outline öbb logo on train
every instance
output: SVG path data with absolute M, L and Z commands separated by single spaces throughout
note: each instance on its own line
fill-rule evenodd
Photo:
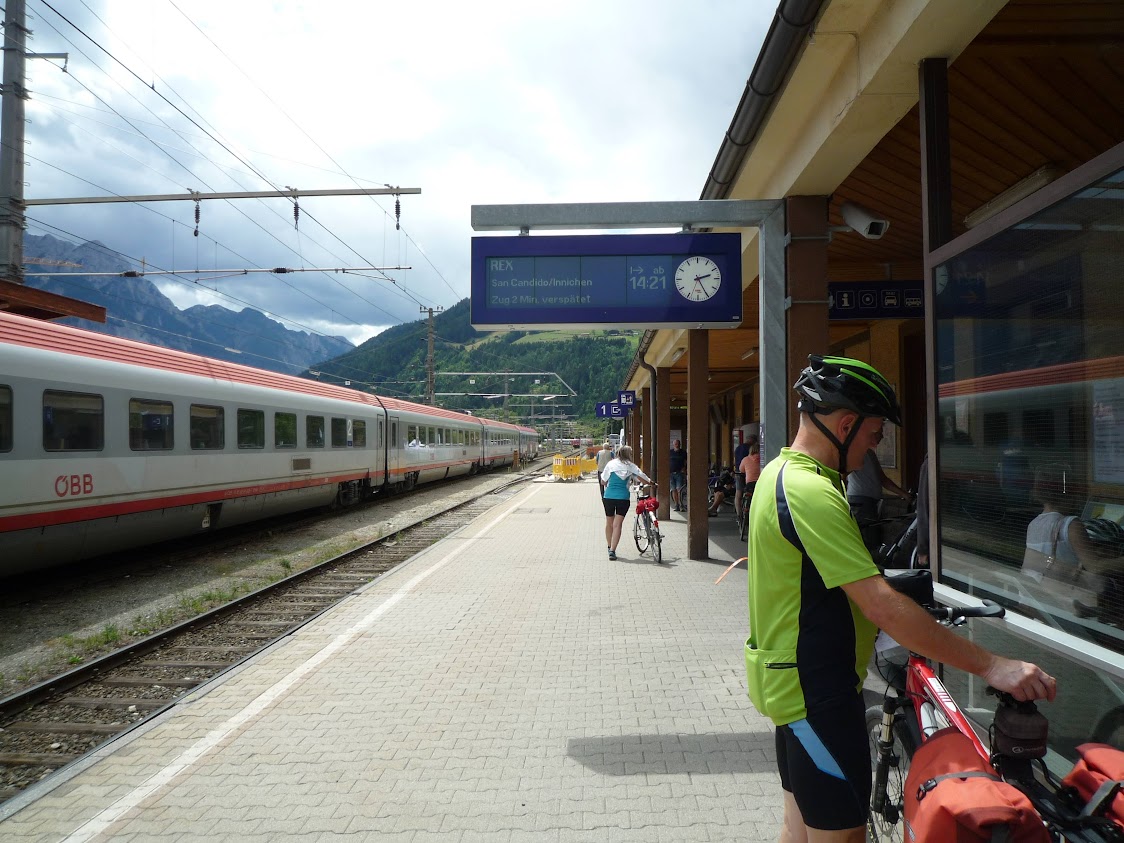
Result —
M 92 494 L 94 485 L 92 475 L 87 473 L 82 475 L 75 474 L 67 475 L 60 475 L 56 478 L 54 486 L 56 497 L 73 497 Z

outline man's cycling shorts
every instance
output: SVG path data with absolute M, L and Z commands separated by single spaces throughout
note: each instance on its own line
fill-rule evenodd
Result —
M 811 714 L 807 718 L 776 728 L 776 749 L 778 765 L 783 789 L 792 793 L 807 827 L 824 830 L 849 829 L 866 825 L 871 794 L 871 756 L 866 732 L 864 702 L 861 694 L 856 694 L 851 702 Z

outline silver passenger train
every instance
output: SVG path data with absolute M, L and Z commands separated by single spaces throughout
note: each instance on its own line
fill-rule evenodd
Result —
M 537 455 L 538 435 L 533 429 L 280 374 L 59 325 L 0 313 L 0 577 L 314 507 L 350 504 L 377 494 L 511 464 Z

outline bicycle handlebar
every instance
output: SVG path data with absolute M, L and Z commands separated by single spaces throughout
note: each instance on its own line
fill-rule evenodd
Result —
M 983 606 L 963 607 L 947 607 L 943 606 L 925 607 L 931 616 L 940 621 L 953 622 L 958 620 L 972 618 L 1001 617 L 1005 616 L 1005 607 L 989 600 L 983 600 Z

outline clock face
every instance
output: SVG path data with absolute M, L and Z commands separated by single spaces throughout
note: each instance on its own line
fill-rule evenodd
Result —
M 684 260 L 679 266 L 675 274 L 675 284 L 678 291 L 685 299 L 696 302 L 705 301 L 713 297 L 719 289 L 721 284 L 721 271 L 714 261 L 708 258 L 699 256 L 692 256 Z

